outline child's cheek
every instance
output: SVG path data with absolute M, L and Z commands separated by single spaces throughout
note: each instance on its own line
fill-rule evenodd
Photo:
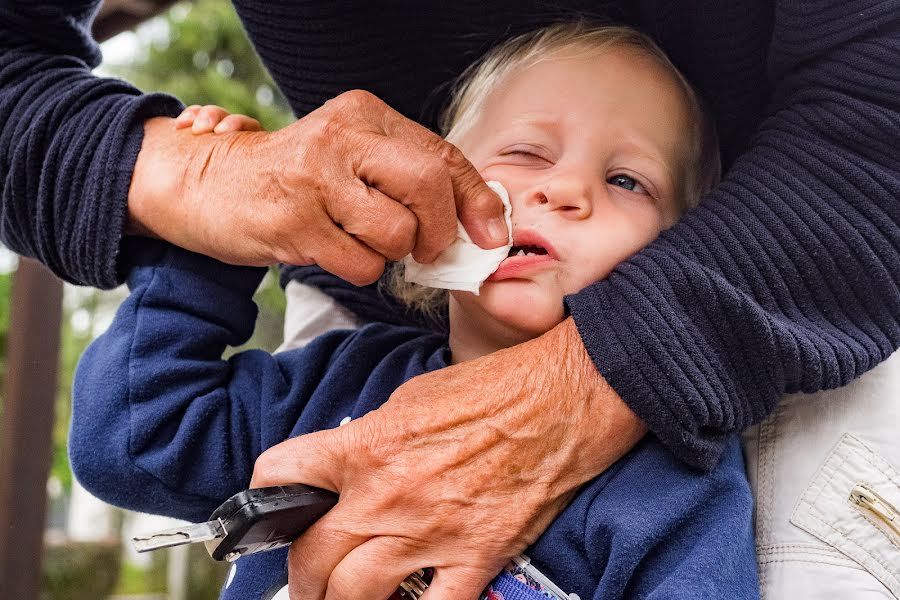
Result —
M 610 261 L 601 256 L 591 256 L 582 261 L 581 266 L 574 274 L 570 272 L 564 284 L 566 294 L 571 294 L 576 293 L 589 286 L 607 277 L 613 269 L 615 265 Z

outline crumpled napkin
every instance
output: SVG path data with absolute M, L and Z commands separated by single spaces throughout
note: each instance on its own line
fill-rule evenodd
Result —
M 512 244 L 511 206 L 507 190 L 498 181 L 490 181 L 486 184 L 501 197 L 504 207 L 504 217 L 509 233 L 508 243 L 504 246 L 489 250 L 483 249 L 473 242 L 459 220 L 457 226 L 457 238 L 448 248 L 443 251 L 432 264 L 420 264 L 409 255 L 403 259 L 406 281 L 429 287 L 472 292 L 477 295 L 482 284 L 499 266 L 502 261 L 507 257 Z

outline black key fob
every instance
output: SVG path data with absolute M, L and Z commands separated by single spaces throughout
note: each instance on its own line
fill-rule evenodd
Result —
M 234 495 L 222 504 L 210 517 L 210 522 L 220 521 L 223 529 L 223 537 L 205 542 L 209 554 L 216 560 L 233 561 L 244 555 L 275 549 L 289 544 L 337 503 L 338 495 L 330 491 L 302 484 L 291 484 L 246 490 Z

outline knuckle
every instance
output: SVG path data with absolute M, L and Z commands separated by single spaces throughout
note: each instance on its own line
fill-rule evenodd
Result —
M 302 128 L 302 133 L 311 143 L 313 148 L 332 143 L 336 139 L 341 137 L 347 126 L 345 119 L 345 114 L 343 110 L 325 111 L 319 110 L 298 121 L 295 125 Z M 336 102 L 338 99 L 333 99 L 328 102 Z M 304 145 L 301 149 L 306 148 Z
M 340 113 L 335 113 L 316 122 L 316 127 L 314 127 L 311 133 L 318 144 L 327 144 L 333 140 L 342 138 L 347 125 L 341 117 Z
M 375 95 L 367 91 L 359 89 L 354 89 L 343 93 L 338 97 L 339 101 L 347 107 L 360 109 L 375 105 L 375 103 L 380 102 Z
M 352 457 L 357 464 L 364 465 L 368 468 L 374 470 L 384 467 L 385 463 L 383 453 L 387 452 L 388 457 L 392 454 L 389 448 L 391 439 L 391 435 L 387 435 L 376 414 L 370 414 L 351 423 L 352 427 L 341 428 L 342 442 L 347 452 L 347 456 Z
M 469 163 L 468 162 L 461 150 L 454 145 L 441 139 L 438 148 L 438 152 L 445 164 L 449 165 L 451 167 L 462 167 Z
M 371 258 L 354 261 L 353 271 L 348 274 L 348 280 L 355 285 L 360 286 L 364 286 L 373 283 L 379 279 L 384 269 L 385 264 L 385 260 L 373 257 Z
M 502 207 L 499 197 L 494 194 L 474 194 L 476 188 L 473 186 L 468 191 L 473 192 L 466 195 L 465 202 L 465 208 L 480 214 L 494 212 L 498 207 Z
M 446 163 L 438 158 L 430 156 L 423 160 L 418 173 L 418 181 L 419 185 L 434 186 L 443 186 L 443 182 L 449 180 L 450 175 L 450 171 Z
M 265 450 L 255 461 L 252 478 L 253 485 L 259 487 L 264 487 L 274 481 L 274 473 L 276 473 L 279 462 L 275 457 L 274 453 Z
M 410 253 L 415 245 L 417 227 L 415 219 L 412 215 L 408 214 L 399 218 L 388 221 L 384 229 L 386 244 L 390 252 L 389 258 L 397 260 L 405 256 Z

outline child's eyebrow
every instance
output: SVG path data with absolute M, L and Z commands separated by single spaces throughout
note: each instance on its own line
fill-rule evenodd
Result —
M 515 126 L 523 125 L 546 130 L 555 130 L 561 126 L 561 118 L 555 117 L 539 114 L 526 114 L 512 119 L 510 123 Z

